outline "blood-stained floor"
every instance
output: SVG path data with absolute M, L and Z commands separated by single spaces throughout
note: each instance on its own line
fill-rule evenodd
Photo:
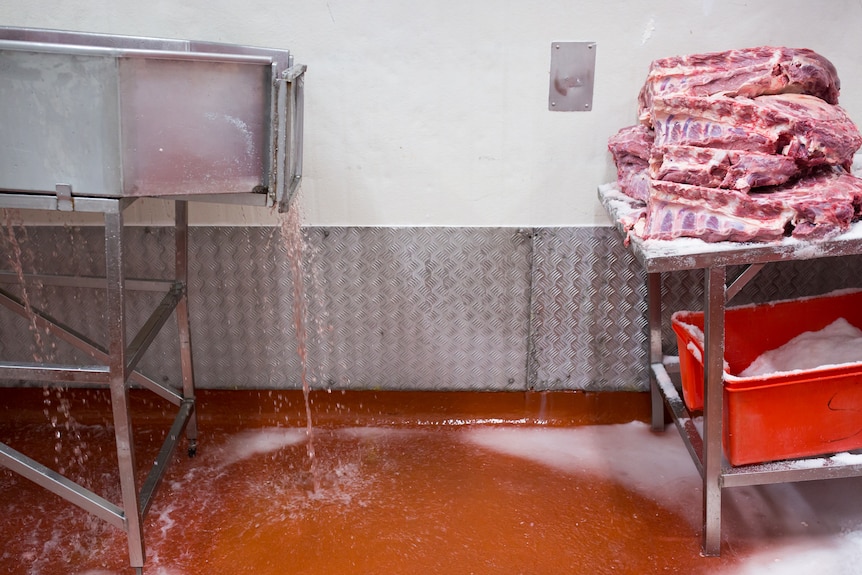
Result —
M 291 391 L 201 391 L 197 400 L 201 442 L 194 459 L 179 449 L 145 519 L 146 573 L 155 575 L 240 574 L 393 574 L 812 573 L 853 573 L 862 551 L 862 480 L 848 479 L 725 490 L 721 558 L 701 557 L 701 489 L 696 470 L 672 425 L 665 433 L 653 433 L 647 424 L 649 396 L 637 393 L 596 393 L 313 392 L 313 459 L 309 454 L 302 393 Z M 0 573 L 49 575 L 130 573 L 124 533 L 7 470 L 0 470 Z M 0 388 L 0 440 L 114 501 L 120 498 L 107 393 L 93 390 L 50 391 Z M 136 452 L 142 481 L 172 420 L 172 407 L 142 392 L 133 395 Z

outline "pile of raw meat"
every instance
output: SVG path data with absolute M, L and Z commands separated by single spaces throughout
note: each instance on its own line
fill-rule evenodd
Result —
M 623 223 L 631 233 L 646 239 L 671 240 L 680 237 L 694 237 L 709 241 L 772 241 L 788 236 L 804 239 L 822 239 L 840 234 L 862 215 L 862 181 L 849 173 L 853 158 L 862 141 L 859 131 L 838 103 L 840 83 L 834 66 L 823 57 L 808 49 L 764 47 L 667 58 L 654 61 L 639 96 L 639 124 L 622 129 L 608 141 L 617 168 L 619 186 L 624 193 L 644 203 L 644 209 Z

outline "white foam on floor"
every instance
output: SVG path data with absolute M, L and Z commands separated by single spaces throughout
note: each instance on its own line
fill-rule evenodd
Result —
M 809 575 L 817 573 L 833 575 L 859 575 L 862 571 L 862 566 L 859 562 L 859 558 L 862 553 L 862 535 L 858 531 L 830 537 L 821 537 L 799 538 L 778 548 L 760 552 L 748 558 L 740 565 L 722 572 L 727 575 Z
M 285 447 L 298 444 L 306 441 L 307 436 L 304 430 L 293 428 L 265 428 L 241 432 L 234 435 L 222 446 L 219 457 L 222 465 L 226 466 L 247 458 L 276 451 Z
M 764 573 L 778 575 L 796 575 L 815 573 L 862 574 L 862 501 L 858 494 L 862 488 L 862 477 L 760 486 L 727 488 L 723 490 L 722 537 L 728 548 L 756 543 L 758 551 L 738 565 L 721 571 L 729 575 L 749 575 Z M 531 460 L 570 474 L 597 474 L 610 479 L 676 513 L 695 529 L 702 529 L 702 483 L 694 465 L 678 434 L 672 427 L 663 433 L 653 433 L 645 423 L 633 422 L 627 424 L 570 428 L 476 428 L 465 432 L 467 441 L 496 452 Z

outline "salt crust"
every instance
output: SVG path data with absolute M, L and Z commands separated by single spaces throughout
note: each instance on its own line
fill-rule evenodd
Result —
M 862 350 L 854 351 L 852 342 L 847 348 L 842 342 L 843 338 L 854 336 L 860 338 L 855 344 L 862 347 L 862 332 L 844 320 L 844 324 L 828 326 L 826 332 L 808 332 L 802 343 L 796 343 L 797 348 L 801 347 L 805 352 L 791 350 L 786 354 L 791 358 L 798 356 L 810 359 L 807 363 L 808 367 L 799 367 L 789 368 L 782 364 L 773 367 L 765 371 L 761 370 L 756 374 L 746 373 L 747 369 L 736 376 L 727 372 L 727 366 L 725 362 L 725 380 L 730 381 L 743 381 L 754 377 L 761 378 L 765 376 L 792 374 L 797 374 L 803 371 L 822 370 L 862 363 L 862 356 L 857 357 Z M 843 288 L 821 295 L 780 300 L 770 303 L 800 302 L 861 292 L 858 288 Z M 704 348 L 704 335 L 702 330 L 696 326 L 680 321 L 680 315 L 689 312 L 677 311 L 672 316 L 692 337 L 700 346 Z M 828 343 L 829 338 L 837 342 L 837 346 L 847 349 L 846 353 L 830 347 Z M 686 348 L 691 350 L 697 360 L 702 361 L 699 348 L 691 349 L 691 343 Z M 761 304 L 752 303 L 727 309 L 740 309 L 753 308 Z M 841 361 L 841 356 L 848 357 L 848 361 Z M 808 344 L 815 344 L 811 348 Z M 751 364 L 754 365 L 760 358 Z
M 862 330 L 852 325 L 844 317 L 839 319 L 820 330 L 804 332 L 781 346 L 764 353 L 754 360 L 751 365 L 740 373 L 740 377 L 756 377 L 774 373 L 796 373 L 804 371 L 862 362 Z

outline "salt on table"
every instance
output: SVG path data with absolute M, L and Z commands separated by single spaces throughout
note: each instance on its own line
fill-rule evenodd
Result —
M 764 353 L 760 356 L 747 368 L 740 373 L 739 377 L 756 377 L 778 372 L 812 369 L 825 366 L 859 362 L 862 362 L 862 330 L 852 325 L 845 318 L 840 318 L 821 330 L 805 332 L 792 339 L 782 346 Z

